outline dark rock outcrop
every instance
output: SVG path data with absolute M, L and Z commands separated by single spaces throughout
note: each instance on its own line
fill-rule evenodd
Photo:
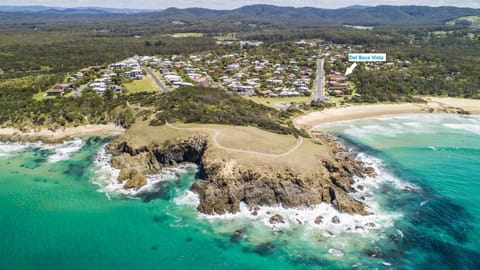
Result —
M 339 224 L 340 222 L 340 220 L 338 216 L 334 216 L 333 218 L 332 216 L 331 222 L 335 224 Z
M 241 229 L 238 229 L 240 230 L 237 230 L 231 235 L 230 240 L 232 243 L 238 243 L 245 235 L 245 231 Z
M 314 223 L 317 224 L 317 225 L 322 223 L 323 221 L 323 217 L 321 216 L 317 216 L 315 219 Z
M 126 141 L 115 142 L 109 145 L 108 150 L 113 156 L 111 163 L 113 167 L 120 169 L 119 181 L 122 183 L 126 180 L 125 189 L 138 189 L 147 184 L 144 175 L 158 172 L 162 168 L 168 166 L 173 166 L 186 162 L 199 164 L 206 149 L 207 145 L 207 138 L 203 136 L 196 136 L 186 140 L 184 140 L 164 148 L 158 146 L 148 147 L 134 148 Z M 139 176 L 140 173 L 144 178 Z
M 281 224 L 285 223 L 284 218 L 283 216 L 279 214 L 274 214 L 276 215 L 271 216 L 269 220 L 269 223 L 272 224 L 278 224 L 283 223 Z
M 274 244 L 270 242 L 268 242 L 256 246 L 254 249 L 255 252 L 260 255 L 263 256 L 269 255 L 271 253 L 276 250 L 276 248 Z
M 118 180 L 121 182 L 125 182 L 123 187 L 126 189 L 138 189 L 146 185 L 147 183 L 145 176 L 138 170 L 134 168 L 135 169 L 126 170 L 122 170 Z M 124 173 L 127 172 L 126 174 Z
M 109 150 L 113 154 L 112 165 L 122 171 L 118 181 L 125 181 L 125 188 L 140 189 L 146 182 L 139 177 L 137 172 L 145 174 L 158 172 L 163 166 L 172 166 L 185 162 L 200 164 L 200 179 L 191 186 L 192 191 L 196 192 L 200 197 L 199 211 L 206 214 L 217 214 L 234 213 L 239 211 L 241 201 L 251 208 L 256 210 L 258 206 L 268 206 L 281 205 L 286 208 L 317 205 L 321 203 L 329 203 L 342 212 L 366 215 L 365 204 L 353 198 L 349 193 L 354 192 L 353 183 L 353 176 L 364 176 L 372 173 L 363 164 L 346 156 L 339 158 L 333 162 L 325 161 L 318 168 L 308 173 L 300 173 L 289 167 L 282 170 L 262 167 L 255 167 L 239 163 L 235 159 L 226 160 L 207 150 L 208 139 L 203 136 L 195 136 L 190 139 L 181 141 L 165 148 L 154 147 L 132 148 L 128 142 L 118 142 L 111 145 Z M 345 150 L 329 140 L 322 138 L 329 144 L 335 154 Z M 283 218 L 272 218 L 270 222 L 281 223 Z
M 235 213 L 239 211 L 240 201 L 250 206 L 281 205 L 286 208 L 305 206 L 313 206 L 324 202 L 331 203 L 340 211 L 348 213 L 367 214 L 364 204 L 356 200 L 347 193 L 355 191 L 351 186 L 353 182 L 352 175 L 345 172 L 343 168 L 332 164 L 328 164 L 333 172 L 318 170 L 306 176 L 287 168 L 282 171 L 270 169 L 262 169 L 247 167 L 232 160 L 226 161 L 206 156 L 202 162 L 204 175 L 209 176 L 205 180 L 195 182 L 190 189 L 199 194 L 200 200 L 199 211 L 208 214 L 223 214 L 229 212 Z

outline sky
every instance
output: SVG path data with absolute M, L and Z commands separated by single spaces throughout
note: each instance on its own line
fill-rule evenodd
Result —
M 352 5 L 367 5 L 371 6 L 380 5 L 418 5 L 441 6 L 456 6 L 463 7 L 480 8 L 480 0 L 334 0 L 336 1 L 328 0 L 237 0 L 233 1 L 225 0 L 165 0 L 144 0 L 140 1 L 130 0 L 0 0 L 0 5 L 10 5 L 15 6 L 36 5 L 62 7 L 84 7 L 89 6 L 123 8 L 148 9 L 164 9 L 170 7 L 186 8 L 187 7 L 199 7 L 215 9 L 231 9 L 247 5 L 258 4 L 271 4 L 281 6 L 290 6 L 301 7 L 308 6 L 324 8 L 335 8 L 344 7 Z

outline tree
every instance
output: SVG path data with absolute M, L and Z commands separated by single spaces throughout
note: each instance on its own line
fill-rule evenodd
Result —
M 104 100 L 107 102 L 109 102 L 113 100 L 114 96 L 114 93 L 113 92 L 109 87 L 104 94 Z

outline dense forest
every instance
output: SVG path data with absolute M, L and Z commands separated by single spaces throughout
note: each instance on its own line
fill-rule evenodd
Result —
M 3 72 L 1 79 L 5 79 L 42 74 L 54 74 L 72 72 L 88 66 L 108 64 L 135 55 L 175 54 L 196 52 L 213 49 L 216 43 L 210 38 L 186 38 L 178 39 L 163 35 L 159 35 L 144 37 L 133 36 L 129 37 L 109 37 L 97 36 L 93 33 L 45 32 L 28 31 L 24 32 L 9 32 L 1 34 L 0 49 L 1 68 Z
M 402 101 L 410 100 L 413 95 L 425 95 L 448 96 L 480 99 L 480 41 L 473 39 L 465 38 L 467 32 L 459 30 L 441 37 L 432 36 L 430 32 L 417 33 L 417 36 L 412 35 L 415 39 L 412 46 L 401 44 L 376 44 L 375 48 L 379 51 L 385 51 L 389 53 L 390 61 L 403 60 L 396 64 L 404 67 L 400 69 L 377 71 L 368 71 L 361 67 L 353 73 L 351 79 L 355 84 L 360 96 L 355 97 L 353 101 L 364 102 Z

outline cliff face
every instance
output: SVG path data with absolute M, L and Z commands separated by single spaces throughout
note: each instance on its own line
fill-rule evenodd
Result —
M 324 163 L 331 171 L 321 168 L 310 175 L 305 176 L 287 167 L 284 171 L 262 170 L 255 168 L 247 168 L 233 160 L 225 162 L 218 159 L 211 159 L 207 156 L 203 160 L 203 174 L 207 176 L 206 180 L 195 182 L 190 189 L 199 194 L 200 200 L 199 211 L 208 214 L 223 214 L 229 212 L 238 212 L 240 202 L 245 202 L 249 207 L 262 206 L 281 205 L 286 208 L 317 205 L 323 202 L 330 203 L 340 211 L 348 213 L 367 214 L 364 204 L 352 198 L 348 193 L 354 191 L 351 186 L 353 182 L 351 173 L 344 169 L 344 166 L 352 166 L 346 164 L 339 167 L 328 163 Z
M 262 169 L 241 164 L 234 160 L 225 160 L 206 150 L 208 142 L 206 137 L 196 136 L 190 139 L 182 141 L 163 149 L 156 147 L 146 147 L 139 149 L 134 149 L 126 142 L 117 142 L 111 145 L 110 150 L 114 155 L 112 165 L 121 170 L 119 181 L 123 182 L 125 188 L 140 188 L 147 183 L 142 178 L 145 173 L 154 173 L 164 166 L 170 166 L 185 162 L 192 162 L 200 165 L 200 176 L 202 180 L 198 180 L 192 185 L 191 190 L 199 194 L 200 202 L 197 210 L 206 214 L 217 214 L 234 213 L 239 211 L 240 202 L 243 202 L 253 209 L 258 206 L 267 206 L 280 205 L 287 207 L 313 206 L 323 202 L 329 203 L 342 212 L 366 215 L 365 204 L 356 200 L 347 193 L 355 191 L 352 187 L 354 175 L 362 176 L 373 173 L 360 162 L 347 158 L 337 160 L 335 164 L 325 161 L 321 167 L 307 174 L 297 172 L 292 168 L 286 168 L 280 171 L 272 169 Z M 343 150 L 331 142 L 334 152 Z
M 150 147 L 134 148 L 126 141 L 116 141 L 109 145 L 108 151 L 113 154 L 112 162 L 112 166 L 120 170 L 118 181 L 124 184 L 124 188 L 129 189 L 139 189 L 147 184 L 145 178 L 145 174 L 152 174 L 158 172 L 162 167 L 169 166 L 174 166 L 181 163 L 187 162 L 199 164 L 206 149 L 207 145 L 207 137 L 195 136 L 190 139 L 178 142 L 165 148 L 161 148 L 157 146 Z

